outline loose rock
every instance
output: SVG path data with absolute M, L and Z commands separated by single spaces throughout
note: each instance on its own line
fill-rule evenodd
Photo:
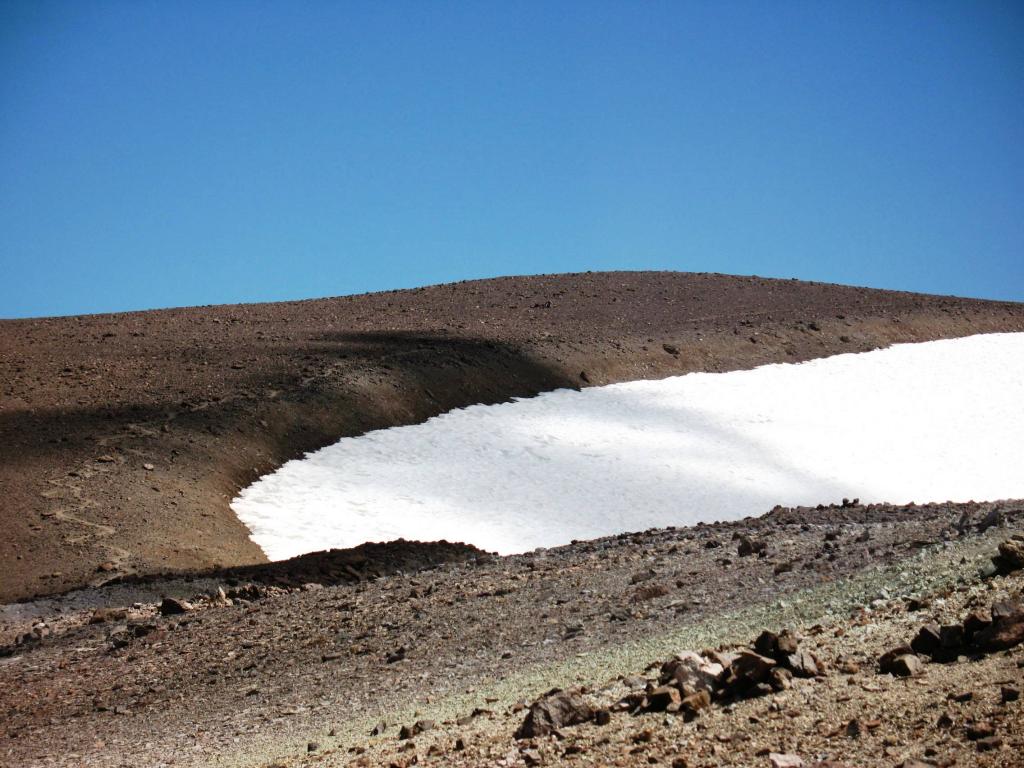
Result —
M 555 691 L 531 705 L 524 721 L 515 734 L 516 739 L 532 738 L 547 735 L 558 729 L 586 722 L 594 718 L 594 710 L 577 692 Z
M 798 755 L 792 754 L 770 753 L 769 758 L 770 764 L 772 768 L 801 768 L 804 764 L 803 760 Z
M 159 613 L 164 616 L 184 614 L 194 609 L 192 604 L 186 601 L 165 596 L 159 606 Z

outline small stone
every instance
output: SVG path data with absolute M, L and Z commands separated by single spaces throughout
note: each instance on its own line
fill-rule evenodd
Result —
M 594 715 L 593 708 L 577 693 L 562 691 L 555 691 L 532 704 L 523 723 L 515 734 L 515 738 L 520 739 L 544 736 L 564 727 L 575 725 L 591 720 Z
M 837 669 L 842 673 L 848 675 L 856 675 L 860 670 L 860 665 L 854 660 L 844 656 L 837 659 Z
M 773 659 L 745 650 L 740 652 L 729 668 L 728 672 L 727 685 L 744 684 L 742 683 L 754 684 L 766 681 L 770 671 L 776 664 Z
M 711 698 L 710 693 L 706 690 L 700 690 L 683 698 L 680 704 L 680 708 L 688 719 L 696 716 L 702 710 L 708 708 L 711 704 Z
M 193 610 L 193 606 L 189 602 L 175 598 L 165 597 L 159 605 L 159 613 L 164 616 L 183 614 Z
M 776 691 L 788 690 L 792 685 L 793 673 L 788 669 L 781 667 L 774 667 L 769 674 L 769 685 Z
M 527 766 L 541 766 L 542 760 L 540 752 L 535 749 L 525 749 L 520 752 L 520 754 Z
M 376 724 L 370 731 L 370 736 L 378 736 L 382 735 L 385 731 L 387 726 L 385 722 L 381 721 Z
M 892 673 L 898 676 L 905 677 L 917 676 L 923 673 L 923 664 L 918 656 L 912 654 L 908 654 L 897 657 L 894 661 L 891 668 Z
M 149 471 L 153 471 L 156 467 L 151 463 L 145 463 L 142 465 L 144 470 Z
M 965 635 L 963 625 L 945 625 L 940 628 L 940 649 L 932 654 L 934 658 L 939 658 L 943 660 L 952 660 L 956 658 L 964 648 L 965 642 Z
M 887 673 L 902 677 L 917 676 L 923 672 L 923 666 L 919 658 L 906 646 L 901 646 L 886 653 L 879 660 L 879 672 Z
M 599 726 L 604 726 L 610 723 L 611 719 L 611 712 L 607 709 L 601 709 L 596 712 L 594 717 L 595 723 Z
M 925 597 L 918 596 L 910 598 L 907 602 L 907 611 L 914 612 L 920 611 L 928 607 L 931 602 Z
M 991 736 L 978 740 L 976 743 L 976 747 L 979 752 L 993 751 L 999 749 L 1002 745 L 1002 739 L 996 736 Z
M 785 660 L 786 666 L 798 677 L 810 678 L 820 676 L 821 671 L 813 656 L 809 652 L 801 651 L 787 656 Z
M 309 742 L 307 745 L 307 753 L 311 753 L 316 752 L 319 748 L 319 744 L 316 742 Z
M 968 725 L 965 730 L 965 735 L 969 740 L 976 741 L 990 737 L 994 735 L 994 727 L 989 722 L 980 722 Z
M 767 546 L 766 542 L 741 535 L 737 553 L 740 557 L 745 557 L 753 555 L 762 555 L 767 551 Z
M 977 633 L 987 628 L 992 622 L 992 616 L 986 611 L 973 611 L 965 617 L 963 624 L 963 633 L 967 642 L 971 642 Z
M 668 711 L 673 712 L 678 711 L 681 701 L 681 695 L 679 689 L 674 686 L 669 686 L 659 686 L 647 694 L 647 711 L 655 712 Z
M 774 657 L 778 652 L 778 634 L 765 630 L 754 641 L 754 649 L 761 655 Z
M 647 728 L 633 735 L 632 740 L 635 744 L 647 743 L 651 742 L 655 736 L 651 729 Z
M 777 641 L 777 652 L 782 655 L 794 654 L 798 652 L 799 641 L 795 633 L 785 628 L 778 636 Z
M 1018 688 L 1011 686 L 1003 686 L 1001 689 L 1001 702 L 1005 704 L 1011 702 L 1017 701 L 1020 697 L 1020 691 Z
M 95 609 L 91 615 L 88 624 L 97 624 L 124 620 L 127 616 L 127 611 L 122 608 L 113 608 L 106 607 Z
M 973 639 L 973 644 L 981 650 L 988 652 L 1006 650 L 1024 642 L 1024 606 L 1014 601 L 999 601 L 992 606 L 992 624 L 976 634 Z
M 794 754 L 774 753 L 769 753 L 769 761 L 772 768 L 801 768 L 804 764 L 803 760 L 799 756 Z
M 937 624 L 931 623 L 920 628 L 917 635 L 911 642 L 911 647 L 914 652 L 920 654 L 930 656 L 941 646 L 940 628 Z

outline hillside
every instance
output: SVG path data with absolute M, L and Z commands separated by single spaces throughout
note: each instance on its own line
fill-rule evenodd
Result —
M 259 563 L 264 557 L 227 505 L 240 488 L 292 457 L 366 430 L 418 421 L 455 407 L 494 402 L 560 387 L 575 387 L 701 371 L 722 371 L 974 333 L 1024 330 L 1024 305 L 912 294 L 815 283 L 684 273 L 591 273 L 475 281 L 410 290 L 298 302 L 194 308 L 77 317 L 0 321 L 0 519 L 1 602 L 56 592 L 130 575 Z

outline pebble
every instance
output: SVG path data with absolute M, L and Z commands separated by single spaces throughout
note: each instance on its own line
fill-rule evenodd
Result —
M 772 768 L 802 768 L 804 761 L 798 755 L 786 753 L 769 753 L 769 761 Z

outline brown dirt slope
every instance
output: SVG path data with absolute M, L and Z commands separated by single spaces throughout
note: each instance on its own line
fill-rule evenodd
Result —
M 0 322 L 0 500 L 0 601 L 60 591 L 130 573 L 240 565 L 264 559 L 228 506 L 238 489 L 289 459 L 345 436 L 380 427 L 417 422 L 454 407 L 527 395 L 554 388 L 658 377 L 698 370 L 719 371 L 875 348 L 892 343 L 1024 329 L 1024 305 L 882 291 L 825 284 L 701 274 L 641 272 L 505 278 L 331 299 Z

